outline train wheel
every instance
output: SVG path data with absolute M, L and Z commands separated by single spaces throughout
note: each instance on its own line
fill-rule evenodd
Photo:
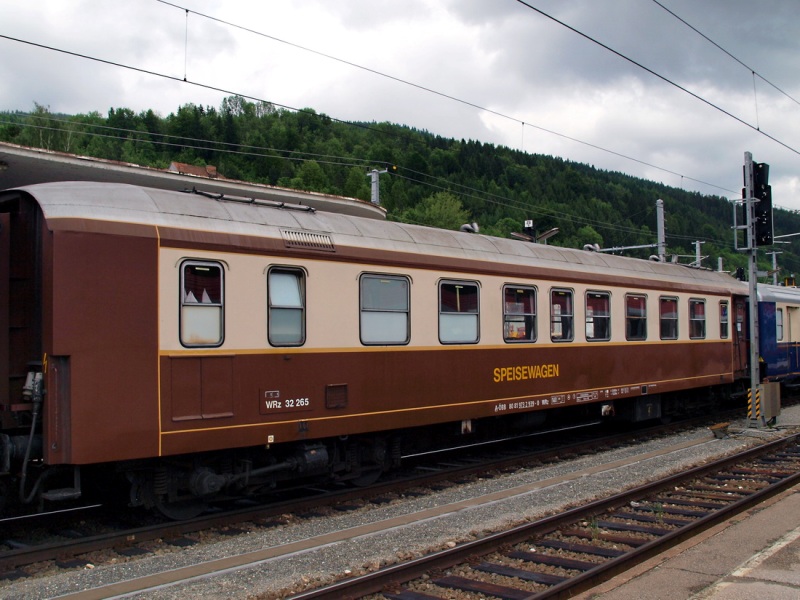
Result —
M 380 477 L 383 473 L 383 469 L 380 467 L 375 467 L 371 468 L 365 469 L 357 477 L 351 480 L 352 484 L 357 487 L 365 487 L 374 484 Z
M 11 487 L 5 480 L 0 480 L 0 518 L 5 517 L 7 508 L 7 500 L 10 496 L 10 491 Z
M 362 487 L 371 485 L 376 482 L 389 466 L 387 462 L 388 450 L 388 443 L 386 439 L 382 437 L 373 439 L 369 439 L 359 442 L 355 449 L 354 453 L 357 458 L 358 475 L 350 480 L 354 486 Z
M 155 498 L 155 509 L 163 516 L 169 519 L 178 521 L 191 519 L 199 516 L 208 509 L 208 505 L 200 499 L 191 499 L 172 502 L 167 501 L 162 495 Z

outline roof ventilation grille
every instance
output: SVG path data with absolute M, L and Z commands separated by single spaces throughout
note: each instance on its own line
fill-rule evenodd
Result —
M 304 231 L 299 231 L 282 229 L 281 233 L 287 248 L 296 248 L 321 251 L 334 252 L 335 248 L 332 238 L 329 234 Z

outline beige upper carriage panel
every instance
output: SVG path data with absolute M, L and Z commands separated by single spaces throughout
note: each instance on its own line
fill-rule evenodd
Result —
M 107 229 L 120 234 L 120 227 L 133 235 L 158 237 L 162 248 L 159 269 L 162 349 L 177 350 L 186 346 L 179 341 L 180 262 L 188 259 L 220 266 L 220 293 L 206 295 L 207 304 L 221 305 L 222 327 L 219 344 L 208 344 L 216 349 L 256 349 L 266 347 L 267 308 L 266 273 L 273 264 L 305 270 L 308 296 L 313 292 L 315 314 L 307 311 L 307 342 L 312 346 L 326 346 L 336 341 L 317 332 L 323 322 L 330 329 L 330 319 L 349 331 L 358 331 L 358 275 L 363 272 L 409 275 L 415 304 L 409 308 L 413 320 L 437 312 L 435 290 L 420 292 L 415 288 L 425 280 L 429 289 L 439 276 L 479 281 L 492 278 L 492 289 L 481 289 L 480 295 L 496 294 L 504 282 L 519 284 L 577 285 L 580 290 L 609 287 L 658 290 L 667 289 L 684 299 L 683 294 L 728 294 L 742 291 L 743 285 L 724 274 L 674 265 L 530 243 L 311 210 L 305 207 L 223 201 L 207 196 L 111 184 L 62 184 L 31 187 L 51 227 Z M 547 318 L 546 289 L 540 289 L 540 320 Z M 347 338 L 336 338 L 341 345 L 360 345 L 357 334 Z M 217 319 L 208 305 L 195 312 L 205 319 Z M 337 299 L 336 311 L 329 302 L 322 309 L 316 299 L 326 297 Z M 485 328 L 493 322 L 488 316 L 480 315 Z M 488 308 L 498 302 L 480 300 Z

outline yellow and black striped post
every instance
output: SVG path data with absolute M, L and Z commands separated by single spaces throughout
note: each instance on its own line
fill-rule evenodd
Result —
M 748 389 L 748 408 L 747 412 L 748 414 L 749 426 L 758 426 L 762 425 L 761 404 L 761 390 L 760 386 L 756 388 L 755 397 L 755 407 L 753 404 L 753 392 L 752 388 Z

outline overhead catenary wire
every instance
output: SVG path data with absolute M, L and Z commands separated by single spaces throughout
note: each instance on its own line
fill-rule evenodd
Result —
M 675 176 L 730 193 L 736 192 L 725 187 L 679 173 L 669 169 L 581 139 L 535 124 L 527 122 L 521 119 L 458 97 L 383 72 L 351 61 L 250 28 L 239 24 L 190 9 L 167 0 L 155 0 L 160 3 L 181 10 L 185 10 L 203 18 L 316 55 L 420 90 L 513 122 L 519 123 L 523 131 L 526 126 L 596 150 L 610 154 Z
M 51 116 L 44 116 L 26 113 L 15 113 L 28 118 L 51 121 L 68 125 L 76 125 L 92 128 L 125 133 L 138 137 L 151 137 L 180 140 L 176 142 L 145 140 L 136 139 L 135 141 L 145 141 L 166 146 L 179 147 L 189 147 L 200 150 L 269 158 L 271 157 L 297 161 L 314 160 L 321 163 L 363 167 L 376 164 L 374 160 L 351 157 L 345 157 L 302 151 L 288 150 L 271 147 L 203 139 L 157 132 L 143 131 L 73 120 L 62 119 Z M 121 139 L 118 135 L 89 132 L 70 131 L 70 133 L 113 139 Z M 23 124 L 27 127 L 58 132 L 63 130 L 56 127 L 50 127 L 43 125 Z M 0 124 L 21 124 L 0 118 Z M 279 153 L 298 156 L 275 156 Z M 275 154 L 265 154 L 270 152 Z
M 751 72 L 754 79 L 757 77 L 791 100 L 796 104 L 800 104 L 800 102 L 784 90 L 757 72 L 756 70 L 745 63 L 726 49 L 671 10 L 665 6 L 658 0 L 651 0 L 657 5 L 717 48 L 746 69 Z
M 195 11 L 164 0 L 156 0 L 161 3 L 185 11 L 187 32 L 186 51 L 188 53 L 188 16 L 190 12 L 202 17 L 292 46 L 358 68 L 420 89 L 501 117 L 521 123 L 523 130 L 526 125 L 544 132 L 623 158 L 664 172 L 688 180 L 731 193 L 735 191 L 719 185 L 685 175 L 663 167 L 572 137 L 550 129 L 529 123 L 516 118 L 432 89 L 347 61 L 338 58 L 249 28 Z M 166 77 L 177 81 L 181 80 L 164 74 L 83 55 L 13 38 L 9 36 L 0 35 L 0 37 L 19 42 L 28 43 L 44 48 L 61 52 L 152 75 Z M 188 81 L 185 72 L 183 81 L 211 90 L 238 95 L 251 100 L 258 100 L 255 97 L 231 92 L 210 85 Z M 579 31 L 530 6 L 525 2 L 517 0 L 521 3 L 567 27 L 585 37 L 592 39 Z M 273 105 L 297 111 L 303 110 L 273 102 Z M 601 44 L 605 48 L 638 65 L 636 62 Z M 646 67 L 642 67 L 657 76 L 669 81 Z M 351 123 L 351 125 L 364 126 L 363 124 Z M 330 117 L 334 121 L 344 122 L 334 118 Z M 691 94 L 706 102 L 701 97 Z M 762 132 L 755 126 L 756 131 Z M 754 126 L 744 123 L 752 128 Z
M 387 75 L 386 74 L 351 63 L 295 44 L 291 44 L 299 48 L 325 56 L 334 60 L 339 60 L 357 68 L 361 68 L 379 75 L 390 78 L 408 85 L 411 85 L 432 93 L 438 94 L 455 101 L 464 103 L 475 108 L 486 111 L 499 116 L 517 121 L 522 125 L 524 135 L 524 127 L 527 125 L 554 135 L 560 136 L 580 144 L 584 144 L 602 151 L 607 152 L 674 175 L 706 185 L 719 188 L 728 192 L 735 193 L 734 191 L 698 179 L 692 178 L 668 169 L 616 152 L 607 149 L 560 133 L 552 130 L 534 125 L 515 118 L 460 99 L 404 80 Z M 200 83 L 187 81 L 187 76 L 186 69 L 184 69 L 184 82 L 189 83 L 217 91 L 220 91 L 250 99 L 262 101 L 254 97 L 227 91 L 216 87 Z M 114 63 L 100 59 L 95 59 L 91 57 L 86 57 L 103 62 L 126 68 L 131 68 L 146 73 L 178 80 L 167 75 Z M 186 41 L 185 51 L 188 56 L 188 17 L 190 12 L 195 12 L 172 3 L 161 0 L 156 0 L 162 3 L 181 9 L 186 12 L 187 43 Z M 242 27 L 226 21 L 198 13 L 194 13 L 201 16 L 212 19 L 230 26 Z M 248 28 L 241 28 L 253 33 L 267 37 L 286 43 L 291 43 L 253 30 Z M 289 106 L 279 104 L 271 101 L 270 104 L 288 109 L 302 112 L 301 109 L 297 109 Z M 353 125 L 358 125 L 358 124 L 341 121 L 331 117 L 332 120 Z M 77 54 L 67 52 L 76 56 L 82 56 Z M 272 149 L 275 151 L 282 151 L 278 149 Z M 38 44 L 34 44 L 42 47 L 46 47 Z
M 764 136 L 794 153 L 800 155 L 800 151 L 750 123 L 728 111 L 716 104 L 650 68 L 570 25 L 548 13 L 532 5 L 525 0 L 515 0 L 520 4 L 564 27 L 613 54 L 694 98 Z
M 299 112 L 306 112 L 315 116 L 320 116 L 316 113 L 267 100 L 253 96 L 198 82 L 183 80 L 174 76 L 113 61 L 54 47 L 47 45 L 6 35 L 0 33 L 0 38 L 5 39 L 83 59 L 89 60 L 110 66 L 130 70 L 144 74 L 187 84 L 233 96 L 238 96 L 248 100 L 268 103 L 278 107 Z M 680 174 L 610 150 L 537 126 L 525 124 L 547 132 L 608 152 L 675 175 Z M 345 124 L 375 130 L 385 133 L 387 132 L 365 124 L 349 122 L 328 116 L 331 120 Z M 688 179 L 732 193 L 732 190 L 685 176 Z
M 561 221 L 566 221 L 580 225 L 589 225 L 595 228 L 614 231 L 624 234 L 642 234 L 641 230 L 635 227 L 628 227 L 613 223 L 605 223 L 597 220 L 587 219 L 549 209 L 540 208 L 534 205 L 526 204 L 516 200 L 510 200 L 495 194 L 460 184 L 447 181 L 447 185 L 436 183 L 425 182 L 420 179 L 398 173 L 393 176 L 443 191 L 448 191 L 464 197 L 478 198 L 494 204 L 500 205 L 515 210 L 519 210 L 530 216 L 556 218 Z M 426 176 L 421 173 L 404 169 L 412 174 Z
M 14 38 L 0 34 L 0 37 L 63 53 L 70 55 L 95 61 L 113 66 L 132 70 L 146 74 L 178 81 L 182 80 L 172 76 L 115 62 L 86 55 Z M 680 174 L 676 172 L 601 147 L 551 130 L 520 121 L 523 127 L 528 125 L 555 135 L 611 153 L 678 176 L 724 190 L 731 193 L 736 193 L 726 188 Z M 259 102 L 265 102 L 272 105 L 299 112 L 311 112 L 271 101 L 267 101 L 256 97 L 239 93 L 202 83 L 183 80 L 183 82 L 200 87 Z M 331 120 L 338 122 L 370 129 L 376 129 L 367 125 L 343 121 L 329 116 Z M 510 119 L 515 119 L 494 111 L 489 111 Z M 379 129 L 380 133 L 386 133 L 386 130 Z M 477 108 L 483 108 L 476 105 L 467 103 Z M 316 116 L 321 116 L 316 113 L 310 113 Z
M 372 160 L 297 151 L 289 151 L 275 148 L 208 140 L 162 133 L 136 130 L 58 118 L 51 115 L 46 116 L 22 113 L 16 115 L 44 121 L 52 121 L 60 125 L 76 125 L 101 130 L 102 132 L 69 130 L 71 134 L 119 140 L 121 136 L 106 132 L 120 132 L 134 137 L 134 141 L 143 141 L 177 148 L 186 147 L 202 151 L 209 151 L 262 158 L 274 158 L 300 162 L 312 160 L 320 164 L 363 168 L 377 163 Z M 589 225 L 599 230 L 612 231 L 625 235 L 637 235 L 642 233 L 639 228 L 585 218 L 531 205 L 518 200 L 403 167 L 400 172 L 393 173 L 393 176 L 434 190 L 450 192 L 463 198 L 479 199 L 486 202 L 518 211 L 537 218 L 555 218 L 573 223 L 578 226 Z M 0 118 L 0 124 L 15 124 L 43 131 L 64 132 L 61 128 L 45 125 L 21 124 L 15 121 Z M 728 244 L 722 240 L 706 239 L 719 244 Z M 669 236 L 676 240 L 681 236 Z M 160 138 L 156 140 L 146 139 L 151 137 Z M 653 210 L 649 208 L 644 213 Z
M 236 96 L 251 101 L 270 104 L 277 107 L 317 117 L 321 116 L 312 110 L 294 107 L 273 101 L 269 101 L 258 97 L 230 90 L 209 84 L 189 80 L 185 80 L 175 76 L 97 57 L 18 38 L 0 33 L 0 38 L 63 54 L 77 58 L 88 60 L 109 66 L 133 71 L 142 74 L 162 78 L 176 82 L 183 83 L 207 90 L 220 93 L 229 96 Z M 404 137 L 396 132 L 389 132 L 367 124 L 342 120 L 328 115 L 324 116 L 336 122 L 368 130 L 373 130 L 383 134 L 398 137 Z
M 160 133 L 155 133 L 61 119 L 51 116 L 43 116 L 19 113 L 30 118 L 66 124 L 79 125 L 106 130 L 122 132 L 139 137 L 157 137 L 178 140 L 174 142 L 148 140 L 154 143 L 175 147 L 190 147 L 194 149 L 266 158 L 277 158 L 296 161 L 313 160 L 321 164 L 361 167 L 377 164 L 375 160 L 354 158 L 295 151 L 289 151 L 272 148 L 201 139 Z M 552 211 L 537 209 L 521 202 L 506 197 L 440 178 L 407 168 L 402 168 L 408 175 L 396 174 L 399 178 L 440 191 L 448 191 L 464 197 L 476 198 L 513 209 L 549 216 L 556 216 Z M 615 227 L 611 224 L 600 224 L 596 221 L 563 215 L 558 216 L 576 222 L 596 225 L 608 229 L 615 229 L 622 232 L 639 232 L 636 228 Z M 71 133 L 111 139 L 120 139 L 120 136 L 104 133 L 72 131 Z M 37 130 L 62 131 L 58 128 L 45 125 L 24 124 Z M 294 156 L 282 156 L 274 154 L 266 154 L 262 151 L 290 154 Z M 4 119 L 0 119 L 1 124 L 20 124 Z M 238 150 L 234 148 L 244 148 L 250 151 Z M 433 179 L 434 183 L 427 180 Z

